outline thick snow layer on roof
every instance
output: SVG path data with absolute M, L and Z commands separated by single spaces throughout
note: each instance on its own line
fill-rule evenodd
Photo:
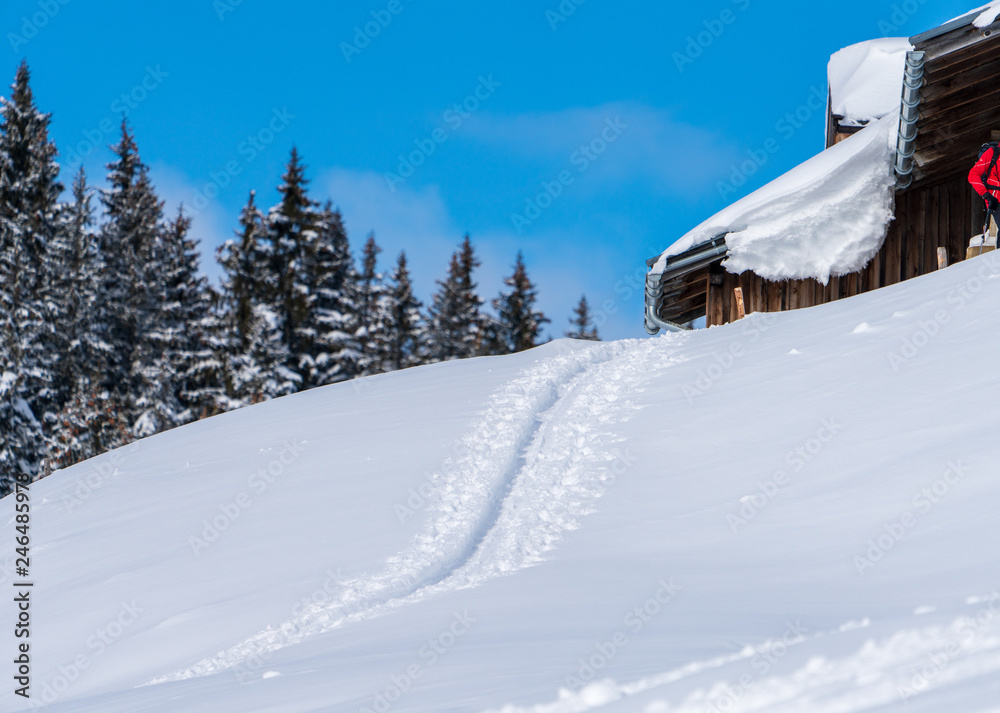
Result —
M 903 80 L 906 52 L 913 49 L 907 38 L 884 38 L 858 43 L 840 50 L 831 56 L 828 66 L 828 78 L 831 94 L 831 110 L 834 115 L 844 117 L 839 124 L 847 126 L 863 126 L 892 112 L 899 106 Z
M 973 25 L 978 28 L 984 28 L 992 24 L 1000 14 L 1000 0 L 988 4 L 982 13 L 974 20 Z
M 663 272 L 668 258 L 724 234 L 730 254 L 723 264 L 729 271 L 738 274 L 748 270 L 770 280 L 814 278 L 825 284 L 831 275 L 843 275 L 860 270 L 880 249 L 893 214 L 894 178 L 892 168 L 898 123 L 898 112 L 894 112 L 812 158 L 725 209 L 692 230 L 664 252 L 651 270 L 655 273 Z

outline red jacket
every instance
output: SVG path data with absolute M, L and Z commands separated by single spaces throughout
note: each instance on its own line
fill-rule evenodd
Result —
M 968 180 L 978 194 L 984 198 L 987 190 L 982 178 L 983 174 L 988 168 L 993 156 L 994 150 L 987 149 L 983 154 L 969 173 Z M 994 188 L 1000 185 L 1000 158 L 994 165 L 993 171 L 986 181 L 994 187 L 990 189 L 990 193 L 995 197 L 1000 199 L 1000 188 Z

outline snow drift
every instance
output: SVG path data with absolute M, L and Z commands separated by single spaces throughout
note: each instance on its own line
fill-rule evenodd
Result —
M 891 113 L 899 108 L 907 52 L 913 49 L 907 38 L 883 38 L 858 43 L 840 50 L 831 56 L 828 66 L 828 79 L 830 91 L 830 108 L 833 115 L 842 117 L 841 126 L 864 126 Z

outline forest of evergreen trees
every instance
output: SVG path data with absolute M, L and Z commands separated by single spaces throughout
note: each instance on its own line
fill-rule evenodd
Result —
M 36 478 L 143 437 L 208 416 L 313 387 L 442 360 L 516 352 L 536 346 L 546 317 L 535 308 L 536 292 L 520 254 L 489 314 L 477 294 L 474 272 L 479 263 L 468 235 L 457 249 L 427 308 L 415 297 L 404 252 L 387 276 L 379 271 L 376 237 L 369 235 L 356 264 L 339 210 L 310 198 L 303 163 L 294 148 L 281 181 L 279 203 L 264 212 L 251 192 L 234 237 L 216 251 L 223 277 L 217 289 L 199 274 L 199 254 L 183 210 L 169 218 L 150 180 L 130 127 L 123 121 L 103 189 L 91 189 L 81 168 L 66 199 L 55 146 L 48 136 L 49 115 L 39 111 L 31 94 L 29 69 L 22 62 L 8 98 L 0 106 L 0 493 L 9 493 L 13 476 Z M 598 340 L 585 297 L 581 298 L 566 336 Z

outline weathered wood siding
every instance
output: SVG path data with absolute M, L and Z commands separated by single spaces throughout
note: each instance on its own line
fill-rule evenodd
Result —
M 706 316 L 708 326 L 728 323 L 737 319 L 737 308 L 732 294 L 735 287 L 742 286 L 747 312 L 771 312 L 813 306 L 894 284 L 938 269 L 937 247 L 944 247 L 947 252 L 949 265 L 964 260 L 970 237 L 982 232 L 983 210 L 979 200 L 962 174 L 934 185 L 917 187 L 896 194 L 895 219 L 891 224 L 883 246 L 877 254 L 861 272 L 831 278 L 825 286 L 814 279 L 771 282 L 749 272 L 737 276 L 716 265 L 708 274 Z

